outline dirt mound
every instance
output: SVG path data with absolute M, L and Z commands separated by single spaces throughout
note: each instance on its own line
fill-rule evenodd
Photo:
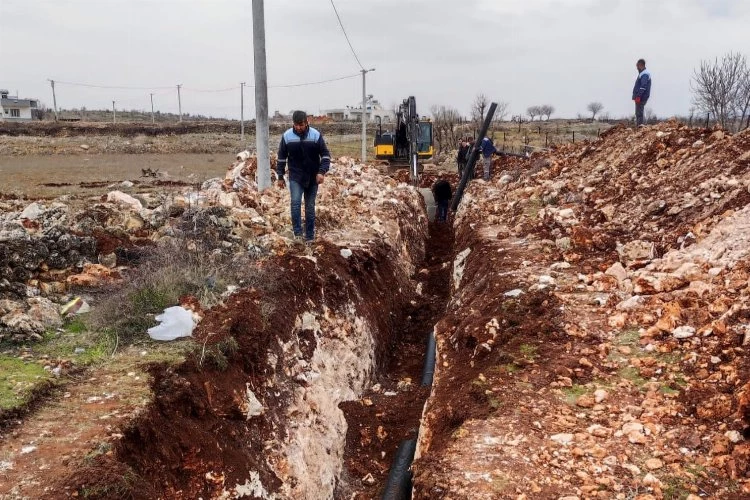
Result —
M 559 147 L 553 152 L 526 160 L 498 158 L 491 182 L 471 181 L 456 217 L 457 253 L 453 266 L 453 294 L 445 320 L 438 325 L 438 363 L 436 383 L 426 409 L 415 468 L 415 498 L 529 498 L 627 498 L 630 491 L 644 498 L 708 497 L 743 498 L 750 494 L 747 432 L 749 373 L 747 360 L 750 251 L 746 236 L 750 221 L 750 132 L 732 136 L 720 130 L 691 129 L 672 122 L 635 131 L 618 126 L 593 142 Z

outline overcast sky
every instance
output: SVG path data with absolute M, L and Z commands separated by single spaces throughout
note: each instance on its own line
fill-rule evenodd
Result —
M 419 113 L 426 114 L 433 104 L 451 105 L 467 115 L 474 96 L 481 91 L 494 100 L 507 101 L 515 114 L 531 105 L 548 103 L 556 106 L 556 116 L 575 117 L 592 101 L 600 101 L 614 118 L 632 113 L 631 90 L 636 75 L 635 60 L 644 56 L 653 75 L 652 108 L 660 117 L 687 113 L 691 106 L 690 77 L 698 61 L 734 50 L 750 55 L 750 0 L 334 0 L 362 65 L 377 69 L 367 77 L 367 91 L 389 108 L 408 95 L 416 95 Z M 111 108 L 112 99 L 123 109 L 150 109 L 149 93 L 153 91 L 156 109 L 177 112 L 176 88 L 167 88 L 182 83 L 183 112 L 239 118 L 239 81 L 253 82 L 251 0 L 0 0 L 0 87 L 53 105 L 48 79 L 107 86 L 148 87 L 142 90 L 85 88 L 58 83 L 57 96 L 59 107 Z M 296 84 L 358 74 L 359 68 L 346 43 L 329 0 L 265 0 L 268 85 Z M 269 109 L 285 113 L 298 107 L 311 112 L 357 104 L 361 99 L 361 77 L 321 85 L 269 91 Z M 246 118 L 254 115 L 254 89 L 248 88 L 245 95 Z M 233 88 L 225 92 L 197 92 Z

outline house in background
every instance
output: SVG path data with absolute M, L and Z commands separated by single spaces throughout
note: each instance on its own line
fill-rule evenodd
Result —
M 0 121 L 28 121 L 38 117 L 38 101 L 34 99 L 19 99 L 18 96 L 10 96 L 8 90 L 0 89 Z
M 380 104 L 378 100 L 372 99 L 372 96 L 368 96 L 367 108 L 366 113 L 368 122 L 374 122 L 378 116 L 383 123 L 391 123 L 395 121 L 396 116 L 393 110 L 384 109 Z M 337 121 L 361 121 L 362 117 L 362 105 L 358 106 L 347 106 L 346 108 L 332 109 L 324 111 L 325 115 L 331 119 Z

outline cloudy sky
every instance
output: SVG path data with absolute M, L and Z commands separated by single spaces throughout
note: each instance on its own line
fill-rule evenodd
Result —
M 750 0 L 334 0 L 361 63 L 377 70 L 367 75 L 368 91 L 389 108 L 408 95 L 416 95 L 419 112 L 427 113 L 434 104 L 452 105 L 468 115 L 472 98 L 481 91 L 494 100 L 507 101 L 513 113 L 523 112 L 529 105 L 550 103 L 556 107 L 556 116 L 575 117 L 592 101 L 600 101 L 614 118 L 631 113 L 630 93 L 635 77 L 635 60 L 644 56 L 653 75 L 652 109 L 661 117 L 687 113 L 691 106 L 690 77 L 698 61 L 734 50 L 750 54 Z M 59 107 L 111 108 L 112 99 L 123 109 L 150 109 L 149 93 L 153 93 L 157 110 L 177 111 L 176 84 L 182 83 L 183 112 L 239 118 L 239 81 L 253 82 L 251 0 L 0 0 L 0 87 L 53 104 L 48 79 L 56 79 Z M 356 75 L 360 69 L 345 40 L 329 0 L 265 0 L 269 85 L 286 85 Z M 361 98 L 360 76 L 321 85 L 269 89 L 269 109 L 284 112 L 300 107 L 310 112 L 356 104 Z M 245 116 L 254 116 L 253 88 L 246 89 Z M 136 88 L 110 89 L 75 86 L 61 82 Z

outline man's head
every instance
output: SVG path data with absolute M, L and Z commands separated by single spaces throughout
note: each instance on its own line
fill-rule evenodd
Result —
M 636 64 L 636 66 L 639 72 L 643 71 L 646 67 L 646 63 L 644 59 L 639 59 Z
M 293 121 L 293 128 L 296 133 L 301 134 L 307 131 L 308 125 L 307 114 L 303 111 L 298 110 L 293 113 L 292 117 Z

